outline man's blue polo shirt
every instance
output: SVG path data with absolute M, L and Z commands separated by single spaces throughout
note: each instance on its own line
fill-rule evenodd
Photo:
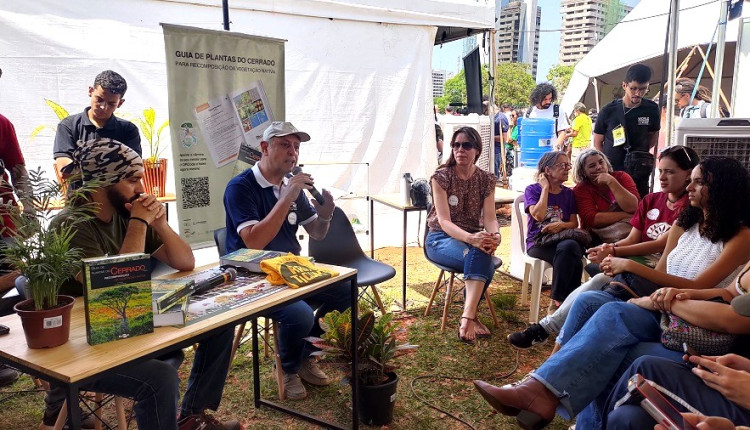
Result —
M 239 235 L 239 231 L 248 226 L 256 224 L 266 217 L 277 203 L 278 199 L 279 188 L 266 180 L 261 173 L 257 163 L 253 168 L 248 169 L 230 180 L 226 188 L 224 196 L 224 203 L 226 214 L 227 237 L 226 242 L 227 252 L 232 252 L 245 246 Z M 315 220 L 317 214 L 303 191 L 299 195 L 287 214 L 286 218 L 279 232 L 264 249 L 300 254 L 301 247 L 296 237 L 298 226 L 306 224 Z M 290 218 L 296 218 L 296 224 L 290 223 Z M 285 177 L 282 187 L 286 185 L 288 181 Z M 292 211 L 295 215 L 289 216 Z

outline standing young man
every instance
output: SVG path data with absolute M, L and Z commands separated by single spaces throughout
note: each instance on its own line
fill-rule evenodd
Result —
M 119 141 L 135 151 L 140 157 L 142 153 L 139 132 L 137 126 L 131 122 L 114 116 L 115 110 L 125 102 L 124 96 L 127 89 L 127 84 L 124 78 L 116 72 L 109 70 L 105 70 L 97 75 L 92 86 L 89 87 L 90 106 L 86 107 L 83 112 L 66 117 L 58 125 L 53 148 L 56 169 L 59 171 L 72 161 L 71 155 L 81 142 L 85 142 L 99 138 L 109 138 Z
M 625 94 L 622 99 L 615 100 L 603 107 L 598 115 L 594 128 L 593 146 L 607 156 L 615 171 L 625 171 L 632 177 L 642 197 L 649 193 L 649 180 L 655 164 L 654 157 L 649 152 L 658 142 L 658 134 L 660 127 L 660 110 L 656 103 L 644 97 L 648 91 L 651 77 L 651 69 L 643 64 L 635 64 L 628 69 L 622 85 Z

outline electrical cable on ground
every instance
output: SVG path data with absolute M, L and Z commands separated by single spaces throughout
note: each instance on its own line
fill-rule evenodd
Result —
M 463 424 L 469 428 L 475 430 L 475 427 L 468 422 L 449 412 L 429 402 L 418 394 L 415 390 L 415 383 L 420 380 L 433 379 L 438 379 L 464 381 L 472 381 L 476 379 L 489 380 L 498 379 L 500 380 L 505 379 L 511 376 L 517 371 L 519 365 L 520 351 L 521 350 L 515 349 L 515 365 L 510 371 L 504 374 L 495 375 L 488 377 L 471 378 L 463 377 L 457 377 L 445 375 L 434 375 L 426 374 L 415 377 L 410 383 L 410 389 L 413 396 L 420 402 L 430 408 L 442 413 L 451 418 Z

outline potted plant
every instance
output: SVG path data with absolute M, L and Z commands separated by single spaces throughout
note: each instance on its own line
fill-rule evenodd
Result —
M 44 172 L 40 169 L 29 171 L 29 186 L 31 193 L 29 197 L 35 211 L 23 210 L 11 202 L 1 203 L 0 212 L 9 214 L 10 224 L 3 221 L 0 232 L 10 231 L 13 237 L 10 241 L 1 243 L 4 261 L 16 269 L 27 281 L 27 298 L 13 307 L 21 318 L 28 346 L 32 348 L 52 347 L 66 343 L 69 337 L 70 313 L 74 301 L 74 297 L 57 295 L 65 280 L 80 270 L 82 250 L 69 246 L 77 224 L 92 217 L 92 204 L 83 204 L 67 210 L 75 212 L 76 221 L 59 228 L 50 228 L 50 222 L 55 208 L 62 200 L 61 185 L 46 178 Z M 71 192 L 70 198 L 80 197 L 87 188 Z
M 143 179 L 145 191 L 158 197 L 164 197 L 166 190 L 167 158 L 159 158 L 165 148 L 162 146 L 161 135 L 164 130 L 169 126 L 169 120 L 164 121 L 157 129 L 156 124 L 156 111 L 151 107 L 144 109 L 141 117 L 133 118 L 133 122 L 138 126 L 149 147 L 149 156 L 143 158 L 144 168 L 144 174 Z
M 352 350 L 352 332 L 351 309 L 341 312 L 335 311 L 328 313 L 321 319 L 320 324 L 324 332 L 321 338 L 310 337 L 306 339 L 321 350 L 312 354 L 319 356 L 335 356 L 347 363 L 351 362 L 356 352 L 358 358 L 358 391 L 360 420 L 367 425 L 386 425 L 392 421 L 398 380 L 393 362 L 396 357 L 414 351 L 418 346 L 407 343 L 401 344 L 396 343 L 397 324 L 392 323 L 392 314 L 386 314 L 376 319 L 372 311 L 366 311 L 357 320 L 358 335 L 356 351 Z

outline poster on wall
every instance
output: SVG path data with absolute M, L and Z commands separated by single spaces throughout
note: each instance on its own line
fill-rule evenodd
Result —
M 284 40 L 223 31 L 208 30 L 191 27 L 162 24 L 165 40 L 170 129 L 172 139 L 179 228 L 181 236 L 191 244 L 212 243 L 214 230 L 223 227 L 225 223 L 223 195 L 226 184 L 235 175 L 254 165 L 260 159 L 260 143 L 263 132 L 272 121 L 285 119 L 284 78 Z

